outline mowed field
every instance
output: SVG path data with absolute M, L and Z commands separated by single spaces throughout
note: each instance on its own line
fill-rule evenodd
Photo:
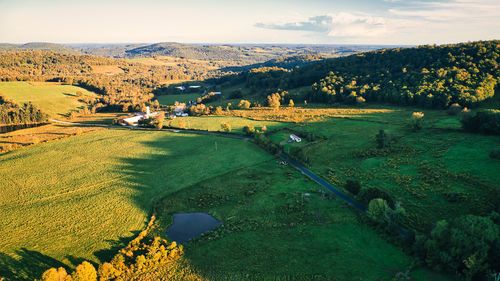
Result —
M 182 123 L 184 123 L 186 129 L 193 129 L 213 131 L 221 131 L 221 124 L 226 123 L 230 125 L 233 133 L 243 134 L 243 128 L 248 125 L 248 126 L 252 126 L 256 129 L 261 130 L 265 125 L 268 131 L 277 130 L 291 125 L 291 123 L 286 122 L 264 121 L 259 121 L 240 117 L 226 116 L 201 116 L 199 117 L 178 117 L 172 120 L 168 120 L 163 123 L 167 126 L 180 128 Z
M 0 82 L 0 94 L 19 103 L 26 103 L 30 101 L 41 108 L 45 113 L 49 114 L 52 118 L 56 118 L 66 114 L 72 110 L 82 108 L 85 104 L 77 100 L 76 95 L 77 92 L 81 92 L 85 95 L 95 95 L 92 93 L 82 88 L 70 85 L 62 85 L 55 83 L 39 83 L 17 82 Z
M 200 97 L 200 93 L 195 93 L 191 94 L 186 94 L 168 95 L 164 95 L 156 96 L 156 99 L 157 97 L 159 103 L 163 105 L 173 105 L 176 101 L 181 103 L 185 103 L 189 101 L 196 101 L 196 99 Z
M 255 145 L 241 140 L 211 136 L 204 136 L 156 131 L 139 131 L 124 129 L 106 129 L 78 136 L 36 145 L 2 155 L 0 165 L 0 213 L 2 217 L 0 223 L 0 275 L 8 278 L 32 280 L 48 268 L 64 265 L 73 266 L 85 259 L 95 262 L 107 261 L 131 238 L 144 228 L 145 223 L 151 214 L 153 203 L 162 197 L 212 177 L 273 158 Z

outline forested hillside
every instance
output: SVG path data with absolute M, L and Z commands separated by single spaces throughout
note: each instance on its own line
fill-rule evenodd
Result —
M 189 71 L 180 66 L 147 65 L 138 63 L 130 63 L 125 61 L 88 55 L 73 55 L 48 52 L 33 52 L 29 52 L 0 54 L 0 81 L 60 81 L 70 84 L 75 84 L 100 94 L 100 98 L 94 99 L 88 102 L 99 110 L 139 110 L 150 101 L 153 96 L 150 92 L 155 88 L 160 86 L 166 81 L 180 79 L 190 79 L 201 78 L 205 72 L 199 71 Z
M 289 89 L 306 86 L 312 87 L 307 97 L 308 101 L 335 103 L 339 102 L 352 103 L 368 101 L 387 102 L 400 105 L 414 105 L 430 108 L 444 108 L 454 103 L 458 103 L 463 106 L 475 106 L 480 102 L 492 97 L 500 76 L 500 41 L 484 41 L 470 43 L 436 46 L 422 46 L 414 48 L 392 49 L 369 52 L 345 57 L 326 60 L 291 71 L 277 67 L 255 69 L 238 75 L 232 83 L 244 82 L 247 86 L 260 91 L 264 96 L 279 89 Z

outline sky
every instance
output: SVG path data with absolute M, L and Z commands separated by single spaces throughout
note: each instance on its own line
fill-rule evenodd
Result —
M 347 44 L 377 44 L 400 45 L 439 44 L 483 40 L 500 39 L 500 0 L 299 0 L 176 0 L 80 0 L 0 0 L 0 43 L 46 42 L 63 43 L 144 43 L 167 42 L 196 43 L 228 43 Z

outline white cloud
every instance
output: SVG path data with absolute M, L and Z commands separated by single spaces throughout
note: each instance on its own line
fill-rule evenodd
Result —
M 483 19 L 494 17 L 496 19 L 500 18 L 500 1 L 496 0 L 449 0 L 451 1 L 439 2 L 435 1 L 431 2 L 426 2 L 418 1 L 410 2 L 410 5 L 404 8 L 389 9 L 389 13 L 398 17 L 412 17 L 424 19 L 430 21 L 443 21 Z
M 385 18 L 362 13 L 353 13 L 342 12 L 338 13 L 333 13 L 312 17 L 303 21 L 296 21 L 281 23 L 258 23 L 254 26 L 269 29 L 284 30 L 305 31 L 323 33 L 333 37 L 374 37 L 390 33 L 391 29 L 388 22 Z

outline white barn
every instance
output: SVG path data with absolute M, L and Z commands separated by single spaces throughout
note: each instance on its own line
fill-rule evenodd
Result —
M 290 137 L 293 141 L 297 142 L 301 142 L 301 138 L 293 134 L 291 134 Z

